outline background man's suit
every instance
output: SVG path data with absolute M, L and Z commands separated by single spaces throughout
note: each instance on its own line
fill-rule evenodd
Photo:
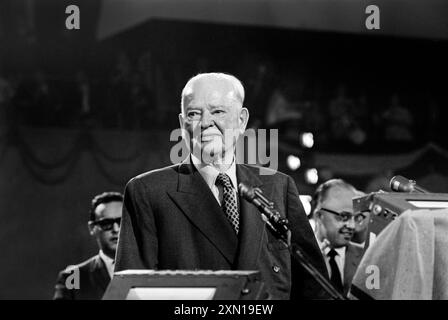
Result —
M 344 295 L 347 295 L 351 285 L 354 276 L 362 258 L 364 253 L 364 247 L 358 243 L 349 242 L 346 248 L 346 251 L 344 267 L 344 283 L 343 287 L 344 291 Z
M 115 271 L 130 269 L 163 269 L 250 270 L 259 270 L 273 298 L 280 299 L 288 299 L 291 293 L 295 297 L 306 298 L 321 298 L 326 296 L 313 280 L 301 269 L 294 265 L 292 276 L 289 251 L 266 229 L 257 208 L 239 196 L 240 210 L 240 232 L 237 236 L 206 183 L 194 166 L 188 162 L 184 163 L 145 173 L 131 180 L 126 186 L 121 229 L 116 260 Z M 293 231 L 292 240 L 300 245 L 309 256 L 314 264 L 325 275 L 326 267 L 300 201 L 298 191 L 292 178 L 278 172 L 273 175 L 259 175 L 259 167 L 236 165 L 237 181 L 260 187 L 266 197 L 273 201 L 281 214 L 286 214 Z M 293 287 L 291 292 L 291 276 L 293 277 Z
M 75 266 L 71 266 L 60 272 L 58 276 L 57 283 L 55 287 L 54 300 L 101 300 L 110 281 L 110 277 L 106 267 L 99 255 L 97 255 L 84 262 Z M 79 269 L 79 289 L 70 289 L 66 287 L 66 281 L 68 277 L 74 274 L 73 269 L 75 267 Z

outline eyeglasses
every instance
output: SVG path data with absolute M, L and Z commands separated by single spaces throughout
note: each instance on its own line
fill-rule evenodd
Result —
M 108 218 L 102 218 L 102 219 L 95 221 L 89 221 L 89 225 L 96 225 L 100 227 L 103 231 L 109 231 L 113 229 L 115 223 L 117 223 L 119 227 L 121 223 L 121 218 L 114 218 L 116 219 Z
M 319 210 L 322 210 L 337 216 L 339 221 L 346 222 L 353 218 L 354 218 L 355 223 L 360 224 L 366 219 L 366 214 L 365 216 L 362 212 L 355 215 L 354 215 L 350 212 L 345 211 L 339 212 L 334 211 L 326 208 L 322 208 Z

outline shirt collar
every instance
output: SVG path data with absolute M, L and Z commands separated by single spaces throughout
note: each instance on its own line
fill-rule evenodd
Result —
M 216 179 L 220 171 L 213 166 L 209 164 L 200 163 L 202 162 L 198 158 L 191 154 L 192 163 L 199 172 L 206 182 L 208 186 L 212 189 L 215 185 Z M 228 175 L 230 178 L 233 186 L 236 191 L 238 190 L 237 186 L 236 169 L 235 159 L 232 155 L 232 163 L 230 167 L 224 173 Z
M 334 249 L 341 258 L 344 259 L 346 250 L 346 246 L 344 246 L 342 247 L 337 248 L 327 247 L 324 250 L 325 257 L 326 256 L 327 256 L 331 249 Z
M 99 254 L 100 258 L 102 259 L 105 264 L 110 276 L 112 277 L 114 268 L 114 259 L 113 259 L 108 256 L 100 249 Z
M 324 256 L 328 257 L 327 256 L 331 249 L 334 249 L 341 258 L 345 258 L 346 246 L 341 247 L 337 248 L 334 248 L 330 246 L 327 246 L 323 251 Z M 323 241 L 322 243 L 316 236 L 316 240 L 317 240 L 320 247 L 323 245 Z

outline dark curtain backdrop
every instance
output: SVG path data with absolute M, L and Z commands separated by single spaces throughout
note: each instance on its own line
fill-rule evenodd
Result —
M 92 196 L 107 190 L 122 191 L 127 180 L 141 172 L 169 164 L 169 133 L 152 133 L 137 134 L 126 132 L 100 132 L 80 133 L 82 131 L 23 129 L 13 137 L 4 135 L 0 139 L 0 221 L 1 262 L 0 267 L 0 299 L 52 299 L 53 289 L 58 271 L 70 264 L 78 263 L 97 253 L 96 243 L 89 235 L 87 225 L 89 207 Z

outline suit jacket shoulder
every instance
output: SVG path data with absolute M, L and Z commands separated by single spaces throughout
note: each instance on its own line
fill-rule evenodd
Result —
M 279 171 L 264 167 L 261 166 L 242 164 L 236 166 L 242 168 L 248 172 L 253 176 L 256 176 L 263 183 L 269 183 L 286 184 L 290 176 Z
M 76 300 L 80 299 L 84 300 L 97 299 L 101 299 L 102 296 L 110 280 L 110 279 L 107 269 L 99 255 L 96 255 L 78 264 L 68 266 L 58 274 L 57 282 L 55 287 L 54 300 Z
M 174 179 L 178 174 L 180 170 L 180 165 L 176 164 L 162 168 L 149 171 L 145 172 L 134 177 L 128 181 L 125 188 L 130 188 L 134 189 L 137 186 L 142 186 L 147 189 L 155 187 L 154 190 L 156 190 L 162 186 L 166 187 L 167 185 L 171 185 L 171 183 L 174 187 L 177 183 L 177 179 Z
M 177 185 L 178 179 L 172 180 L 173 177 L 177 177 L 178 174 L 190 174 L 196 170 L 192 164 L 185 162 L 145 172 L 134 177 L 127 184 L 135 184 L 142 183 L 146 185 L 150 185 L 155 183 L 159 186 L 169 184 L 170 181 Z M 237 164 L 237 168 L 242 168 L 251 174 L 252 177 L 256 176 L 263 182 L 271 183 L 279 182 L 286 183 L 289 176 L 281 172 L 264 167 L 253 165 L 241 164 Z

